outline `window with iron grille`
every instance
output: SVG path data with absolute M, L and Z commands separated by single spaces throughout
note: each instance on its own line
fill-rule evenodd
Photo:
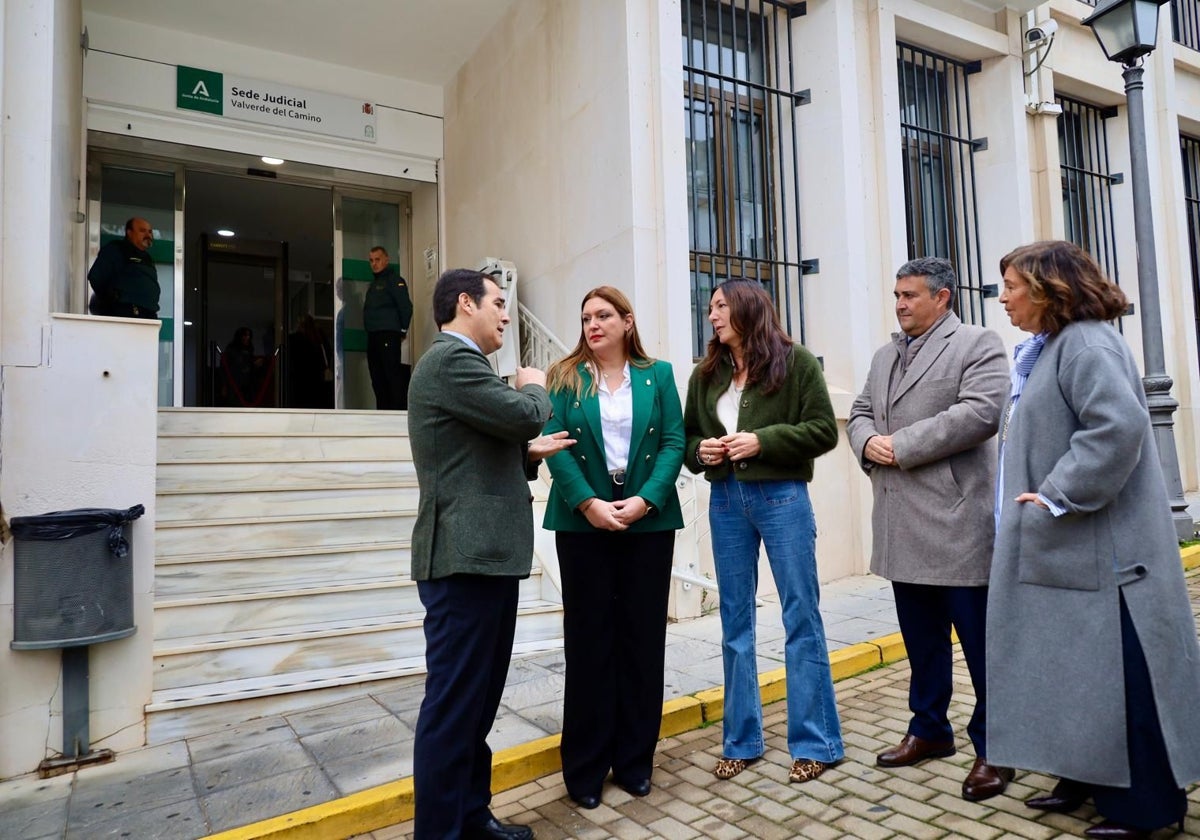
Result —
M 985 323 L 975 178 L 974 151 L 986 147 L 986 142 L 972 137 L 968 76 L 979 69 L 978 63 L 963 63 L 905 44 L 897 43 L 901 133 L 908 254 L 910 259 L 926 256 L 943 256 L 953 263 L 960 280 L 954 305 L 959 316 L 968 323 Z
M 1200 140 L 1182 134 L 1180 138 L 1187 217 L 1195 323 L 1198 343 L 1200 341 Z
M 797 192 L 796 110 L 804 95 L 795 93 L 789 20 L 801 12 L 803 6 L 772 0 L 684 0 L 682 7 L 685 130 L 694 354 L 701 355 L 712 333 L 706 317 L 712 290 L 726 279 L 739 277 L 761 281 L 781 306 L 789 333 L 793 294 L 799 297 L 801 268 Z M 792 335 L 803 341 L 803 317 L 799 334 Z
M 1171 0 L 1171 14 L 1173 35 L 1174 41 L 1194 50 L 1200 50 L 1200 0 Z
M 1122 175 L 1110 171 L 1106 126 L 1106 121 L 1116 115 L 1117 108 L 1101 108 L 1059 95 L 1056 100 L 1063 110 L 1057 119 L 1065 238 L 1089 251 L 1110 279 L 1118 281 L 1115 234 L 1113 226 L 1112 185 L 1122 183 Z

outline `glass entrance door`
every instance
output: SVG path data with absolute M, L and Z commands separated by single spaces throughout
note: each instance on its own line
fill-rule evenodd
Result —
M 408 268 L 412 265 L 408 231 L 409 201 L 407 196 L 375 196 L 334 190 L 335 213 L 335 265 L 340 267 L 335 287 L 335 356 L 337 360 L 336 397 L 338 409 L 372 409 L 376 407 L 367 361 L 367 335 L 363 325 L 363 302 L 373 276 L 368 260 L 369 251 L 376 246 L 384 247 L 389 256 L 389 263 L 411 282 Z M 406 340 L 401 353 L 405 363 L 412 364 L 411 340 Z
M 177 370 L 180 360 L 175 350 L 177 320 L 176 301 L 180 299 L 178 287 L 182 282 L 181 250 L 175 246 L 182 236 L 181 173 L 178 167 L 165 165 L 161 168 L 151 168 L 125 163 L 117 159 L 92 158 L 88 165 L 89 267 L 95 260 L 100 248 L 112 241 L 124 238 L 126 221 L 134 217 L 145 218 L 152 226 L 153 238 L 150 254 L 157 271 L 160 288 L 159 316 L 161 320 L 158 347 L 158 405 L 163 406 L 180 405 L 182 400 L 181 383 Z

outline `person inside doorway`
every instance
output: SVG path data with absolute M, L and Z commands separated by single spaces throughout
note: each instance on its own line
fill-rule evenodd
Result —
M 221 354 L 218 394 L 220 405 L 232 407 L 254 407 L 260 405 L 262 394 L 263 357 L 255 355 L 252 329 L 244 326 L 238 328 Z
M 94 292 L 88 310 L 94 315 L 157 319 L 161 292 L 155 266 L 149 252 L 153 241 L 152 225 L 141 217 L 132 217 L 125 223 L 125 235 L 123 239 L 111 241 L 100 249 L 96 260 L 88 274 L 88 280 Z
M 378 410 L 406 410 L 408 403 L 408 387 L 411 376 L 411 366 L 402 362 L 401 349 L 412 318 L 413 309 L 406 282 L 389 263 L 389 255 L 384 247 L 377 245 L 369 251 L 369 263 L 374 277 L 366 293 L 363 306 L 363 324 L 367 334 L 368 367 Z
M 328 342 L 311 314 L 305 314 L 299 321 L 297 330 L 288 336 L 286 367 L 289 395 L 288 406 L 294 408 L 333 408 L 333 391 L 334 375 L 333 354 Z

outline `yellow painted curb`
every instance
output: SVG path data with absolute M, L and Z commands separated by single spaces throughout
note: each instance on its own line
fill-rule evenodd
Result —
M 830 661 L 832 677 L 835 682 L 853 676 L 860 674 L 880 664 L 880 650 L 876 645 L 869 643 L 860 643 L 834 651 L 830 655 Z
M 1200 568 L 1200 545 L 1194 545 L 1181 549 L 1181 557 L 1184 570 L 1189 571 L 1193 569 Z
M 770 671 L 761 673 L 758 678 L 761 700 L 764 705 L 784 699 L 786 695 L 786 672 L 784 667 Z
M 659 735 L 660 739 L 672 736 L 686 731 L 690 731 L 701 727 L 705 721 L 704 704 L 694 696 L 686 696 L 669 700 L 664 703 Z
M 723 687 L 716 687 L 697 692 L 692 695 L 702 705 L 703 717 L 704 722 L 712 722 L 723 719 L 723 709 L 724 691 Z
M 559 750 L 561 735 L 555 734 L 537 740 L 498 751 L 493 756 L 491 790 L 495 793 L 517 787 L 531 780 L 556 772 L 561 769 L 561 758 Z M 412 818 L 410 814 L 403 819 Z
M 881 655 L 881 664 L 887 665 L 907 658 L 907 651 L 901 634 L 897 632 L 877 639 L 873 643 L 879 647 Z
M 409 777 L 315 806 L 210 836 L 209 840 L 328 840 L 335 837 L 347 838 L 411 819 L 413 811 L 413 780 Z

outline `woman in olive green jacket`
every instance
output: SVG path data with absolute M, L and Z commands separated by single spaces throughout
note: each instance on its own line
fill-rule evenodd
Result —
M 577 444 L 546 460 L 554 480 L 543 527 L 555 531 L 563 593 L 566 678 L 561 749 L 564 780 L 569 794 L 580 807 L 595 808 L 599 805 L 602 784 L 611 768 L 614 783 L 635 796 L 647 795 L 661 719 L 667 605 L 675 530 L 684 526 L 675 485 L 683 460 L 684 440 L 681 404 L 670 364 L 648 358 L 641 344 L 627 297 L 614 287 L 602 286 L 587 293 L 583 302 L 581 335 L 573 352 L 550 369 L 548 385 L 554 413 L 544 432 L 568 431 Z

